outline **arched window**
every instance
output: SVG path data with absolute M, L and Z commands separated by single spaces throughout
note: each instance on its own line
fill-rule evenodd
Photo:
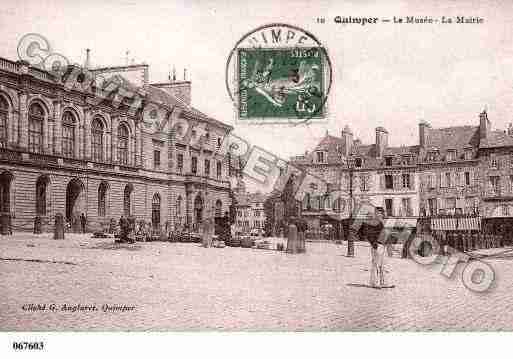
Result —
M 106 199 L 108 186 L 106 182 L 103 182 L 99 185 L 98 190 L 98 216 L 103 217 L 107 216 L 106 215 Z
M 104 130 L 103 123 L 101 119 L 97 117 L 95 117 L 92 122 L 91 130 L 92 138 L 92 160 L 96 162 L 102 162 L 104 157 L 103 154 L 103 134 Z
M 118 159 L 119 163 L 127 165 L 128 164 L 129 136 L 129 131 L 126 125 L 125 124 L 121 124 L 118 128 Z
M 73 157 L 75 148 L 75 122 L 76 122 L 74 114 L 70 111 L 65 111 L 62 117 L 62 155 L 65 157 Z
M 160 223 L 160 209 L 161 199 L 159 194 L 155 193 L 152 200 L 152 222 L 154 226 L 158 226 Z
M 47 176 L 42 176 L 40 177 L 39 177 L 36 183 L 36 215 L 45 216 L 47 213 L 47 186 L 49 181 Z
M 124 211 L 124 215 L 126 216 L 130 216 L 131 214 L 131 194 L 133 189 L 132 185 L 126 185 L 124 191 L 123 203 Z
M 221 200 L 217 200 L 215 204 L 215 217 L 221 217 L 222 215 L 222 204 Z
M 9 105 L 7 101 L 1 96 L 0 97 L 0 147 L 4 147 L 7 144 L 8 140 L 7 124 L 8 118 Z
M 29 151 L 36 153 L 41 153 L 43 149 L 42 147 L 43 143 L 43 122 L 45 113 L 41 105 L 37 103 L 33 103 L 29 109 L 29 136 L 28 141 Z

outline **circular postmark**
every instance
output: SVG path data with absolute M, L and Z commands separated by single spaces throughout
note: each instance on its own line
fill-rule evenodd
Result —
M 313 120 L 325 120 L 327 116 L 327 99 L 332 85 L 332 65 L 326 49 L 313 34 L 296 26 L 278 23 L 274 23 L 259 27 L 245 34 L 235 45 L 227 58 L 225 80 L 228 93 L 234 105 L 237 120 L 241 123 L 275 124 L 279 123 L 298 124 Z

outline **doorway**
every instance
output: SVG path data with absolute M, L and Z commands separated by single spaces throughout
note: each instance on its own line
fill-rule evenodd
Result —
M 200 195 L 198 194 L 195 199 L 194 204 L 194 208 L 195 222 L 196 226 L 200 225 L 202 223 L 203 217 L 203 201 Z
M 80 180 L 75 178 L 70 181 L 67 186 L 66 191 L 66 221 L 72 221 L 73 217 L 78 218 L 84 209 L 83 196 L 84 198 L 84 185 Z
M 11 182 L 13 177 L 10 172 L 4 171 L 0 176 L 0 213 L 10 213 L 10 194 Z

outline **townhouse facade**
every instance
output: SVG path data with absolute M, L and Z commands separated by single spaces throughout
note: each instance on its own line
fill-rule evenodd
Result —
M 376 140 L 374 144 L 367 145 L 354 138 L 351 128 L 347 126 L 342 130 L 340 138 L 327 134 L 320 142 L 312 152 L 292 158 L 292 164 L 322 179 L 327 182 L 328 194 L 313 197 L 307 193 L 303 199 L 302 208 L 302 215 L 313 229 L 322 225 L 322 218 L 329 218 L 341 220 L 349 218 L 351 212 L 358 216 L 368 216 L 368 211 L 375 207 L 380 207 L 384 209 L 387 217 L 393 217 L 403 223 L 408 223 L 418 216 L 418 174 L 416 165 L 417 157 L 417 147 L 392 147 L 388 145 L 388 131 L 381 126 L 375 129 Z
M 245 233 L 250 233 L 253 229 L 263 230 L 266 222 L 266 214 L 264 210 L 264 205 L 266 198 L 266 196 L 260 192 L 250 193 L 245 190 L 245 187 L 240 180 L 238 185 L 234 190 L 235 204 L 234 202 L 235 217 L 235 221 L 234 223 L 236 232 Z
M 479 126 L 464 126 L 436 129 L 432 129 L 427 122 L 420 122 L 419 127 L 419 160 L 418 167 L 421 179 L 420 194 L 420 215 L 424 216 L 441 215 L 455 215 L 462 214 L 475 215 L 479 214 L 480 194 L 479 147 Z
M 105 82 L 119 84 L 125 90 L 144 92 L 143 104 L 152 111 L 148 114 L 131 111 L 130 103 L 116 100 L 117 93 L 102 94 L 98 92 L 94 81 L 88 86 L 65 87 L 62 78 L 22 61 L 12 61 L 0 58 L 0 212 L 11 216 L 14 230 L 32 230 L 35 216 L 40 216 L 45 224 L 52 224 L 56 214 L 61 213 L 69 222 L 82 213 L 87 217 L 90 230 L 103 228 L 111 219 L 117 220 L 123 215 L 145 220 L 155 225 L 169 225 L 173 227 L 197 227 L 206 216 L 219 216 L 228 211 L 231 204 L 228 163 L 216 150 L 232 128 L 191 106 L 191 82 L 174 79 L 164 83 L 149 84 L 149 66 L 144 64 L 85 69 L 96 76 L 100 75 Z M 184 130 L 179 126 L 170 131 L 155 131 L 154 127 L 165 120 L 164 114 L 179 110 L 179 120 L 190 128 L 191 138 L 202 136 L 201 141 L 187 141 L 176 133 Z M 194 130 L 198 125 L 204 129 L 199 136 Z

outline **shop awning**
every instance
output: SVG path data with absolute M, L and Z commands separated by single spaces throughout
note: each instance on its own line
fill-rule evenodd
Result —
M 417 226 L 417 218 L 386 218 L 384 222 L 386 222 L 384 224 L 385 228 L 413 228 Z
M 438 230 L 442 231 L 455 230 L 480 230 L 481 226 L 481 217 L 454 217 L 452 218 L 431 218 L 431 230 Z

